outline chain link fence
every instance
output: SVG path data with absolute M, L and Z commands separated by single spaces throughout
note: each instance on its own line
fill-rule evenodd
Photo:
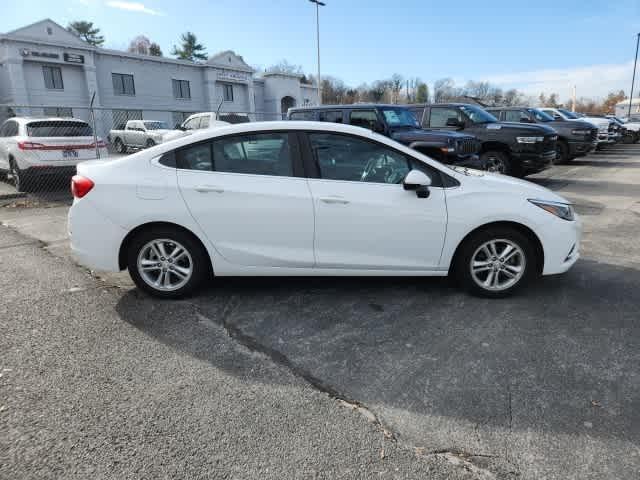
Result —
M 233 123 L 282 120 L 282 114 L 263 112 L 210 112 L 98 108 L 37 106 L 0 105 L 0 205 L 37 206 L 52 203 L 70 203 L 72 199 L 69 188 L 70 178 L 75 173 L 77 162 L 96 159 L 114 159 L 133 152 L 184 136 L 190 131 L 216 127 L 215 120 Z

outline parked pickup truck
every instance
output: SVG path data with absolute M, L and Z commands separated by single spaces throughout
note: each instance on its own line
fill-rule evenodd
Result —
M 487 165 L 488 170 L 519 177 L 541 171 L 551 166 L 556 156 L 557 131 L 547 126 L 500 122 L 492 115 L 477 105 L 458 103 L 447 103 L 449 104 L 413 105 L 409 107 L 420 120 L 423 128 L 458 131 L 474 135 L 481 143 L 480 157 Z
M 485 109 L 501 121 L 536 124 L 540 124 L 551 127 L 558 133 L 558 140 L 556 144 L 556 163 L 563 163 L 594 150 L 597 145 L 598 130 L 595 126 L 587 125 L 583 121 L 577 120 L 572 121 L 568 120 L 559 121 L 539 109 L 527 107 L 490 107 Z
M 170 131 L 166 122 L 153 120 L 130 120 L 118 128 L 110 131 L 108 139 L 118 153 L 125 153 L 130 149 L 138 149 L 151 147 L 164 141 L 164 135 Z
M 432 158 L 447 164 L 478 169 L 485 169 L 485 165 L 478 156 L 479 143 L 473 136 L 454 132 L 441 132 L 422 129 L 415 116 L 407 108 L 396 105 L 368 104 L 353 104 L 293 108 L 289 109 L 287 119 L 292 120 L 304 120 L 350 124 L 368 129 L 391 138 Z
M 218 114 L 215 112 L 201 112 L 189 116 L 182 124 L 178 124 L 174 130 L 172 130 L 164 135 L 164 141 L 174 140 L 175 139 L 184 137 L 196 131 L 201 130 L 221 127 L 230 125 L 230 122 L 218 120 Z M 237 115 L 239 119 L 247 118 L 247 122 L 249 117 Z
M 540 110 L 551 116 L 557 121 L 583 121 L 595 126 L 598 130 L 597 148 L 598 148 L 609 143 L 613 143 L 613 132 L 610 132 L 610 126 L 612 122 L 606 119 L 589 117 L 587 116 L 580 116 L 574 112 L 569 111 L 565 109 L 559 108 L 544 107 Z

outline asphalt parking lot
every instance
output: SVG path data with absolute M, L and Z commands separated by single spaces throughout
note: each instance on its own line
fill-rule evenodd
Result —
M 539 281 L 514 298 L 496 301 L 469 297 L 442 279 L 219 279 L 190 300 L 171 302 L 152 300 L 132 289 L 125 275 L 90 275 L 69 260 L 64 227 L 65 205 L 0 208 L 0 260 L 4 268 L 0 281 L 4 310 L 0 317 L 0 478 L 390 478 L 468 478 L 631 479 L 640 477 L 640 297 L 640 145 L 617 145 L 530 178 L 572 199 L 585 224 L 581 260 L 568 274 Z

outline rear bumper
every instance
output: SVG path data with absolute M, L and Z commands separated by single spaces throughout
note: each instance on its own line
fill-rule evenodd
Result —
M 109 271 L 116 272 L 120 271 L 119 264 L 119 250 L 128 231 L 114 223 L 93 206 L 89 199 L 85 198 L 80 200 L 76 199 L 69 211 L 68 218 L 68 231 L 72 253 L 75 259 L 82 265 L 93 270 Z
M 24 174 L 30 177 L 63 176 L 72 176 L 76 174 L 76 165 L 60 166 L 46 166 L 33 166 L 22 170 L 23 174 Z

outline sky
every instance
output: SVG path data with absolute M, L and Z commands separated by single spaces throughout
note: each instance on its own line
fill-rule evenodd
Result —
M 574 84 L 579 97 L 600 97 L 615 89 L 629 92 L 635 53 L 635 36 L 640 30 L 640 0 L 535 0 L 460 0 L 454 1 L 408 0 L 323 0 L 326 4 L 320 11 L 321 57 L 322 75 L 336 76 L 352 87 L 399 73 L 406 77 L 418 77 L 430 84 L 439 78 L 451 77 L 460 85 L 468 80 L 489 81 L 504 88 L 516 88 L 530 95 L 557 92 L 563 100 L 569 98 Z M 29 0 L 27 9 L 19 2 L 5 0 L 0 19 L 0 32 L 7 32 L 48 17 L 64 26 L 73 20 L 89 20 L 102 29 L 107 48 L 126 49 L 131 38 L 143 34 L 159 44 L 166 56 L 186 30 L 194 32 L 210 54 L 230 49 L 243 56 L 246 63 L 263 69 L 284 59 L 310 73 L 316 73 L 315 6 L 307 0 Z

